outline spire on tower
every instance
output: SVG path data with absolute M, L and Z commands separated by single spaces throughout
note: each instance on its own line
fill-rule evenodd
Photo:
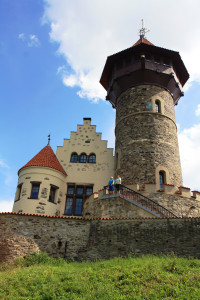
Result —
M 140 39 L 145 38 L 145 34 L 151 30 L 148 30 L 148 29 L 144 27 L 144 21 L 142 18 L 141 22 L 142 20 L 142 27 L 139 31 L 139 33 Z
M 50 145 L 50 139 L 51 141 L 50 137 L 50 133 L 48 136 L 48 145 Z

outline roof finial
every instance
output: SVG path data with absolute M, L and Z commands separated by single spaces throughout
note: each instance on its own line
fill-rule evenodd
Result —
M 51 141 L 50 137 L 50 133 L 48 136 L 48 145 L 50 145 L 50 139 Z
M 145 38 L 145 34 L 151 30 L 148 30 L 148 29 L 144 27 L 144 21 L 142 18 L 141 22 L 142 20 L 142 27 L 139 31 L 139 33 L 140 39 Z

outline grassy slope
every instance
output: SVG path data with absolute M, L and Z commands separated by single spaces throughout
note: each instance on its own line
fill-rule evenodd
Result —
M 126 258 L 128 259 L 117 258 L 107 261 L 103 261 L 92 263 L 89 262 L 77 263 L 72 262 L 68 263 L 61 259 L 59 260 L 53 259 L 44 254 L 32 255 L 24 259 L 18 260 L 15 264 L 7 266 L 3 265 L 0 266 L 0 299 L 38 299 L 104 299 L 144 299 L 200 299 L 200 261 L 196 259 L 190 259 L 178 258 L 174 256 L 161 257 L 149 256 L 138 258 Z

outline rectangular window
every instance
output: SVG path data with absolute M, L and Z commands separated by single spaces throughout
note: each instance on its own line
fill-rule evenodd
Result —
M 84 189 L 84 187 L 82 186 L 77 186 L 77 190 L 76 191 L 77 195 L 83 195 Z
M 93 193 L 93 187 L 86 187 L 86 195 L 89 195 Z
M 66 199 L 66 203 L 65 214 L 67 215 L 71 215 L 75 216 L 75 215 L 79 216 L 82 215 L 82 209 L 84 202 L 88 196 L 92 194 L 93 192 L 93 186 L 92 184 L 84 185 L 77 185 L 74 183 L 69 183 L 68 185 Z
M 81 215 L 82 213 L 82 207 L 83 199 L 81 198 L 76 198 L 76 204 L 75 211 L 75 215 Z
M 20 200 L 20 197 L 22 189 L 22 184 L 19 184 L 17 187 L 16 196 L 15 201 Z
M 41 183 L 32 183 L 32 188 L 30 198 L 33 199 L 38 199 L 40 184 Z
M 49 198 L 49 202 L 56 203 L 56 200 L 55 202 L 56 198 L 56 191 L 58 188 L 58 187 L 51 185 L 50 190 Z
M 71 198 L 67 197 L 66 201 L 66 205 L 65 214 L 68 215 L 72 215 L 72 210 L 73 198 Z
M 69 195 L 73 195 L 74 193 L 74 186 L 68 186 L 67 194 Z

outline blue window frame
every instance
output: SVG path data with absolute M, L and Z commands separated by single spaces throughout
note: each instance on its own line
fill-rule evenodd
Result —
M 94 154 L 90 154 L 89 157 L 88 162 L 91 163 L 96 163 L 96 155 Z
M 82 213 L 82 207 L 83 199 L 81 198 L 76 198 L 75 214 L 76 215 L 81 215 Z
M 87 155 L 84 153 L 83 152 L 80 156 L 80 163 L 86 163 L 87 161 Z
M 32 183 L 32 188 L 30 198 L 33 199 L 38 199 L 40 184 L 38 183 Z
M 71 198 L 67 197 L 66 201 L 66 205 L 65 214 L 68 215 L 72 215 L 72 210 L 73 198 Z
M 71 156 L 70 162 L 74 162 L 74 163 L 78 162 L 78 154 L 76 153 L 72 153 Z

